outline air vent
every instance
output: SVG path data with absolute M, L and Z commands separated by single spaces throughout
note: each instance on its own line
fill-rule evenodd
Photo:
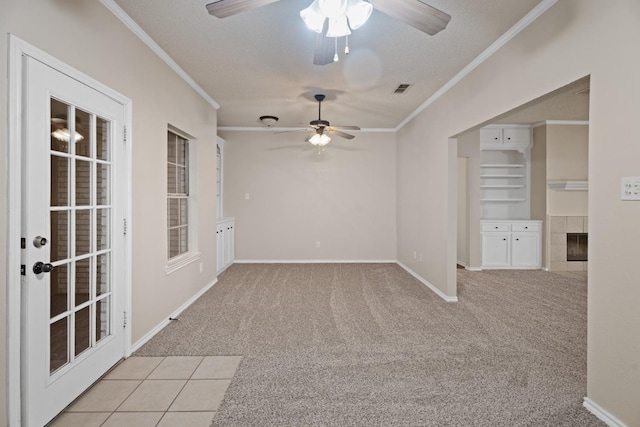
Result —
M 404 84 L 399 84 L 395 89 L 393 93 L 398 94 L 404 94 L 412 85 L 413 84 L 402 83 Z

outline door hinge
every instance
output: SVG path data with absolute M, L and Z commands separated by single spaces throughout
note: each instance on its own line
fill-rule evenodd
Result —
M 123 311 L 123 328 L 126 328 L 127 324 L 127 312 L 125 311 Z
M 26 265 L 24 264 L 22 264 L 20 268 L 20 271 L 22 276 L 26 276 Z
M 26 249 L 26 240 L 25 238 L 21 238 L 21 249 Z
M 127 220 L 125 217 L 123 220 L 123 234 L 126 235 L 127 235 Z
M 124 143 L 127 143 L 128 136 L 127 133 L 127 128 L 125 125 L 123 128 L 123 133 Z

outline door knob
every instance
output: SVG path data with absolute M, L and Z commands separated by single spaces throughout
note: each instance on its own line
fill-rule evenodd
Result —
M 46 238 L 41 236 L 36 236 L 38 237 L 34 238 L 33 243 L 36 248 L 39 248 L 46 245 L 47 244 L 47 240 Z
M 39 261 L 34 264 L 33 268 L 33 272 L 36 274 L 47 273 L 51 272 L 54 268 L 52 264 L 48 263 L 44 263 Z

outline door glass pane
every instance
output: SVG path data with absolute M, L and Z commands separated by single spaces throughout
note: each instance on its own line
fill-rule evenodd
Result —
M 102 339 L 110 335 L 110 305 L 111 297 L 106 297 L 96 302 L 96 342 L 98 342 Z
M 97 256 L 96 269 L 96 297 L 99 297 L 101 295 L 110 291 L 110 253 L 106 253 Z
M 90 277 L 91 258 L 76 261 L 75 266 L 75 305 L 77 306 L 89 300 L 90 296 L 90 288 L 91 284 Z
M 99 251 L 111 248 L 110 247 L 110 208 L 105 208 L 101 209 L 96 209 L 96 228 L 97 226 L 96 235 L 96 250 Z
M 76 256 L 84 255 L 90 252 L 91 244 L 90 246 L 91 238 L 91 211 L 87 209 L 76 211 L 76 234 L 75 238 L 76 252 Z
M 68 158 L 51 155 L 51 181 L 50 185 L 51 189 L 51 206 L 69 206 L 69 160 Z
M 68 258 L 69 254 L 68 248 L 69 238 L 69 211 L 51 211 L 50 216 L 50 262 L 54 262 Z
M 55 99 L 51 99 L 50 106 L 51 111 L 50 112 L 51 116 L 50 123 L 50 132 L 51 150 L 67 153 L 69 152 L 69 132 L 67 128 L 67 124 L 69 112 L 69 105 L 66 104 Z
M 110 130 L 110 123 L 106 120 L 100 117 L 96 117 L 96 158 L 100 160 L 104 160 L 106 161 L 110 160 L 110 148 L 109 144 Z
M 91 306 L 88 306 L 80 310 L 75 313 L 75 355 L 77 356 L 85 350 L 90 347 L 90 310 Z
M 82 160 L 76 160 L 75 165 L 76 163 L 76 206 L 87 206 L 91 204 L 91 173 L 91 162 Z
M 86 157 L 91 157 L 90 147 L 91 149 L 91 115 L 88 113 L 79 109 L 75 109 L 75 128 L 76 155 Z
M 50 319 L 68 310 L 69 304 L 68 298 L 69 294 L 68 289 L 68 264 L 64 264 L 56 267 L 50 272 Z
M 50 373 L 51 373 L 68 363 L 68 318 L 66 317 L 50 325 Z
M 109 199 L 110 165 L 106 164 L 98 163 L 96 166 L 96 205 L 109 205 L 110 201 Z

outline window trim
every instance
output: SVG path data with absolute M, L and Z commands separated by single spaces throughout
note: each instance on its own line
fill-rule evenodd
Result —
M 198 223 L 197 218 L 198 207 L 197 204 L 197 194 L 198 190 L 197 185 L 197 139 L 191 135 L 169 124 L 166 130 L 186 140 L 188 148 L 187 153 L 186 171 L 187 175 L 187 187 L 188 191 L 187 196 L 187 251 L 180 254 L 172 258 L 168 258 L 169 239 L 168 234 L 169 226 L 168 209 L 165 209 L 165 239 L 166 244 L 165 249 L 166 262 L 165 273 L 169 275 L 179 270 L 188 265 L 200 260 L 200 255 L 197 236 Z M 165 201 L 168 207 L 168 202 L 171 194 L 167 191 L 165 194 Z M 168 162 L 168 154 L 165 161 Z

